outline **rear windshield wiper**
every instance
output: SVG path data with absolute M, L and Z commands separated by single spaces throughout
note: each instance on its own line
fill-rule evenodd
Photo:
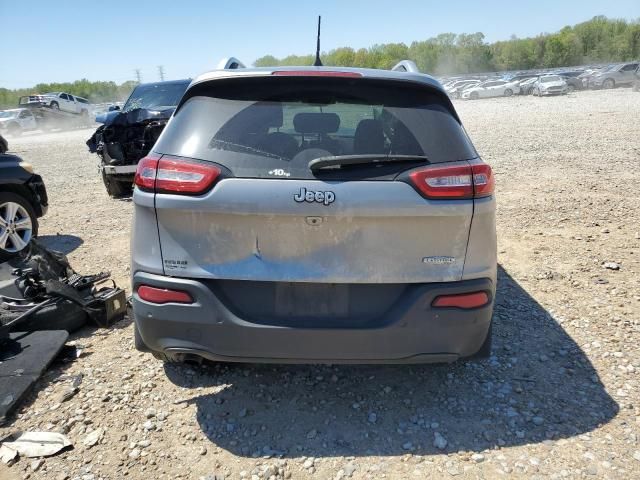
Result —
M 261 156 L 278 159 L 289 160 L 278 155 L 248 146 L 225 141 L 213 138 L 209 143 L 208 148 L 213 149 L 223 150 L 230 151 L 238 153 L 244 153 Z
M 351 155 L 329 156 L 316 158 L 310 161 L 308 166 L 311 171 L 327 168 L 360 165 L 370 165 L 411 162 L 412 163 L 429 163 L 427 156 L 415 155 L 402 155 L 390 154 L 386 155 L 376 154 L 361 154 L 359 155 Z

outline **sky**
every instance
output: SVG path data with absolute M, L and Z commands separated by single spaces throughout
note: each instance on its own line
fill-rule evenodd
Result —
M 158 66 L 163 65 L 166 79 L 190 78 L 215 67 L 221 58 L 235 56 L 248 65 L 268 53 L 280 58 L 289 54 L 314 53 L 317 15 L 322 15 L 322 51 L 344 46 L 359 48 L 381 43 L 423 40 L 445 32 L 464 33 L 483 32 L 488 42 L 507 39 L 513 35 L 523 37 L 552 32 L 599 15 L 615 18 L 640 19 L 640 0 L 541 0 L 527 1 L 467 0 L 445 1 L 417 0 L 318 0 L 314 2 L 283 0 L 266 2 L 254 0 L 219 1 L 174 0 L 44 1 L 0 0 L 0 30 L 2 38 L 2 60 L 0 68 L 0 87 L 9 88 L 29 87 L 41 82 L 62 82 L 86 78 L 90 80 L 111 80 L 119 83 L 135 79 L 135 70 L 140 69 L 142 81 L 159 81 Z

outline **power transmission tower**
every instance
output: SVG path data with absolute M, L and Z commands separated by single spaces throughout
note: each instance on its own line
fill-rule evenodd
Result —
M 137 79 L 137 83 L 140 84 L 141 82 L 141 74 L 140 69 L 135 69 L 134 71 Z
M 163 66 L 157 66 L 160 79 L 160 81 L 164 81 L 164 70 Z

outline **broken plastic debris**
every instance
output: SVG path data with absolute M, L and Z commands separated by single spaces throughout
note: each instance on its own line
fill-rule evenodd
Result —
M 5 439 L 2 443 L 2 449 L 7 449 L 16 451 L 19 455 L 30 458 L 51 456 L 72 445 L 71 441 L 63 434 L 52 432 L 18 432 Z
M 16 460 L 18 455 L 17 451 L 5 446 L 6 445 L 2 445 L 1 447 L 0 445 L 0 461 L 2 461 L 2 463 L 9 464 Z

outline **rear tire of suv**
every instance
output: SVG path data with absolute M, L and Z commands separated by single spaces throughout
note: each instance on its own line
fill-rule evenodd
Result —
M 57 110 L 59 110 L 59 104 L 57 102 L 53 101 L 50 105 L 52 109 Z
M 609 79 L 605 79 L 602 85 L 603 85 L 603 88 L 607 89 L 611 89 L 615 87 L 615 82 L 613 79 L 607 78 Z

